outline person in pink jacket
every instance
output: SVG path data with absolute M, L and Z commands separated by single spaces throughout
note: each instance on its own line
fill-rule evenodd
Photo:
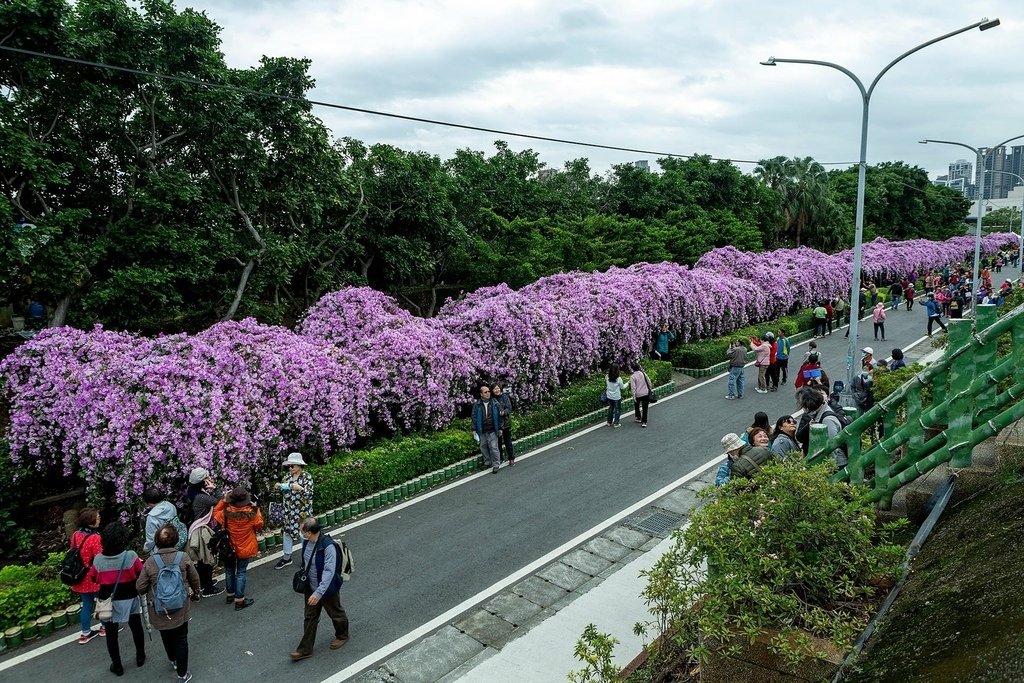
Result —
M 885 328 L 884 323 L 886 319 L 886 314 L 883 302 L 878 302 L 875 307 L 872 313 L 872 317 L 874 328 L 874 337 L 875 341 L 885 341 Z M 881 335 L 881 339 L 879 339 L 879 335 Z
M 755 366 L 758 370 L 758 386 L 756 389 L 757 393 L 768 394 L 767 373 L 770 362 L 770 358 L 771 346 L 769 342 L 755 337 L 750 337 L 750 349 L 756 353 Z
M 647 426 L 649 406 L 651 395 L 653 391 L 653 384 L 650 379 L 641 366 L 636 365 L 629 379 L 630 388 L 634 401 L 634 406 L 635 422 L 646 428 Z

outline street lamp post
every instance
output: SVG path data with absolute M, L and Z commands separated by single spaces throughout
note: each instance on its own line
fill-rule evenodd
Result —
M 933 143 L 938 144 L 945 144 L 963 147 L 975 152 L 978 166 L 979 180 L 977 218 L 976 216 L 975 247 L 972 280 L 972 301 L 971 305 L 972 317 L 976 320 L 975 312 L 978 302 L 978 281 L 980 277 L 980 256 L 983 210 L 985 164 L 988 156 L 992 151 L 1024 136 L 1024 135 L 1017 135 L 989 148 L 983 153 L 981 148 L 977 148 L 960 142 L 941 140 L 925 139 L 920 141 L 921 144 Z
M 852 391 L 852 384 L 854 373 L 854 359 L 857 355 L 862 249 L 866 171 L 866 156 L 870 98 L 877 84 L 884 74 L 896 64 L 913 53 L 933 44 L 978 27 L 982 32 L 1000 25 L 999 19 L 990 20 L 986 17 L 980 21 L 930 40 L 905 52 L 889 63 L 878 73 L 867 89 L 863 83 L 853 72 L 838 64 L 816 60 L 788 59 L 771 57 L 760 64 L 767 66 L 775 66 L 779 63 L 793 63 L 823 66 L 837 70 L 848 76 L 857 86 L 862 97 L 862 115 L 855 225 L 854 254 L 850 307 L 850 344 L 847 362 L 847 382 L 843 396 L 843 404 L 853 406 Z
M 1013 176 L 1022 182 L 1022 196 L 1021 217 L 1020 238 L 1018 264 L 1022 267 L 1024 267 L 1024 178 L 1020 175 L 1010 172 L 998 170 L 985 170 L 986 173 L 998 173 Z

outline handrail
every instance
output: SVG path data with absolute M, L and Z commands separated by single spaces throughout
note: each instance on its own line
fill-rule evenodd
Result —
M 988 323 L 982 330 L 972 331 L 967 322 L 951 321 L 949 343 L 942 358 L 916 374 L 898 389 L 866 411 L 830 440 L 824 425 L 811 425 L 811 447 L 806 461 L 810 464 L 821 462 L 838 448 L 845 447 L 848 453 L 848 463 L 833 474 L 833 480 L 870 485 L 869 499 L 887 506 L 897 489 L 947 461 L 957 467 L 970 465 L 972 448 L 1017 420 L 1024 418 L 1024 323 L 1024 303 L 997 318 L 995 305 L 977 306 L 975 324 Z M 862 435 L 872 432 L 878 423 L 884 424 L 885 435 L 862 450 Z M 997 340 L 1011 332 L 1012 353 L 997 359 Z M 922 389 L 931 386 L 931 399 L 922 398 Z M 939 431 L 926 441 L 924 432 L 929 429 Z M 1011 379 L 1009 388 L 998 392 L 997 387 Z

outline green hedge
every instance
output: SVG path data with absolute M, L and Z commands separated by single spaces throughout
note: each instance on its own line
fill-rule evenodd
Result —
M 336 457 L 323 465 L 312 465 L 308 468 L 315 482 L 315 498 L 318 511 L 330 510 L 345 503 L 407 481 L 423 474 L 462 460 L 478 450 L 466 420 L 463 429 L 451 428 L 425 436 L 413 435 L 384 440 L 370 448 Z
M 514 415 L 512 422 L 513 436 L 517 438 L 542 431 L 571 419 L 583 416 L 602 407 L 599 401 L 600 394 L 605 388 L 604 372 L 600 372 L 577 380 L 559 389 L 546 401 Z M 670 382 L 672 377 L 672 363 L 665 361 L 644 360 L 642 365 L 656 387 Z M 627 381 L 628 375 L 622 379 Z
M 380 441 L 366 449 L 337 456 L 327 463 L 308 467 L 316 483 L 315 501 L 318 512 L 333 509 L 343 504 L 374 493 L 460 461 L 479 452 L 468 418 L 455 421 L 448 429 L 426 435 L 409 435 Z M 595 373 L 587 377 L 578 379 L 559 389 L 546 401 L 513 416 L 513 436 L 517 438 L 538 432 L 600 408 L 598 397 L 604 386 L 604 373 Z M 669 362 L 646 361 L 642 363 L 656 387 L 671 381 L 672 366 Z
M 23 625 L 43 615 L 49 614 L 76 603 L 76 596 L 58 578 L 59 567 L 64 553 L 51 553 L 43 564 L 9 565 L 0 570 L 0 630 Z
M 747 339 L 753 336 L 760 336 L 765 332 L 783 329 L 790 335 L 813 329 L 813 318 L 811 309 L 806 309 L 784 316 L 776 320 L 742 327 L 724 336 L 712 339 L 680 344 L 671 351 L 670 358 L 672 367 L 689 368 L 706 368 L 725 361 L 730 342 L 738 338 Z

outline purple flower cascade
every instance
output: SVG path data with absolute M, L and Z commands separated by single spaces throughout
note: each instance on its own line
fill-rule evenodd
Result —
M 660 326 L 676 330 L 682 340 L 715 337 L 846 292 L 852 271 L 852 251 L 829 255 L 805 247 L 750 254 L 726 246 L 707 253 L 693 268 L 671 263 L 641 264 L 599 272 L 553 274 L 515 292 L 505 285 L 483 288 L 457 301 L 448 300 L 434 319 L 417 318 L 383 293 L 361 286 L 327 294 L 312 307 L 296 331 L 247 320 L 217 324 L 202 332 L 149 338 L 97 328 L 87 331 L 65 327 L 44 331 L 0 362 L 0 380 L 10 406 L 9 440 L 13 459 L 20 469 L 79 474 L 94 488 L 111 484 L 117 503 L 133 503 L 150 482 L 179 480 L 193 466 L 207 467 L 227 481 L 245 479 L 276 465 L 284 452 L 296 448 L 323 455 L 347 448 L 374 431 L 391 432 L 443 429 L 468 402 L 474 380 L 502 380 L 518 402 L 540 401 L 561 383 L 613 361 L 627 365 L 646 355 Z M 863 272 L 885 286 L 893 279 L 973 258 L 974 239 L 966 236 L 940 242 L 875 240 L 863 246 Z M 983 253 L 1017 247 L 1018 236 L 1008 233 L 983 237 Z

